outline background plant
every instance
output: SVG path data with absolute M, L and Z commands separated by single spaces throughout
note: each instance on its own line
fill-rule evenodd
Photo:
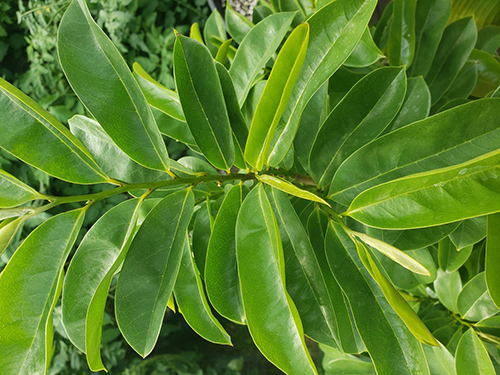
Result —
M 463 18 L 447 25 L 450 2 L 393 2 L 371 32 L 367 27 L 375 1 L 338 1 L 331 3 L 301 4 L 296 14 L 276 10 L 293 10 L 294 4 L 270 4 L 256 26 L 227 9 L 227 28 L 236 43 L 228 40 L 219 14 L 213 13 L 202 32 L 194 24 L 188 37 L 177 35 L 174 51 L 176 91 L 168 90 L 150 77 L 138 63 L 134 65 L 135 80 L 114 46 L 93 21 L 83 1 L 72 2 L 61 24 L 58 45 L 62 69 L 94 119 L 77 115 L 69 121 L 71 133 L 12 85 L 2 81 L 2 101 L 17 104 L 1 119 L 5 137 L 0 146 L 48 174 L 79 184 L 113 183 L 117 188 L 98 187 L 91 194 L 54 196 L 33 190 L 8 174 L 1 174 L 4 186 L 1 235 L 5 246 L 26 219 L 70 203 L 79 208 L 53 216 L 36 229 L 15 254 L 0 278 L 3 289 L 10 291 L 1 302 L 1 346 L 10 354 L 0 364 L 7 373 L 46 368 L 50 352 L 52 309 L 59 297 L 64 265 L 85 215 L 97 204 L 126 192 L 136 197 L 113 207 L 92 227 L 72 259 L 62 289 L 62 321 L 73 345 L 85 352 L 91 370 L 103 369 L 99 345 L 106 297 L 116 271 L 121 269 L 114 298 L 119 329 L 133 349 L 145 357 L 156 344 L 166 306 L 181 313 L 194 330 L 209 341 L 228 344 L 230 338 L 210 310 L 209 301 L 222 317 L 247 325 L 256 345 L 271 362 L 287 373 L 316 373 L 302 333 L 323 345 L 325 370 L 334 372 L 341 366 L 359 371 L 385 373 L 494 373 L 497 360 L 498 274 L 495 269 L 498 199 L 498 99 L 482 97 L 498 95 L 498 27 L 489 25 L 478 32 L 474 18 Z M 41 312 L 33 346 L 22 348 L 12 320 L 19 313 L 11 309 L 14 302 Z M 159 130 L 205 158 L 170 158 Z M 21 298 L 35 285 L 40 299 Z M 40 148 L 44 138 L 57 162 Z M 20 206 L 30 201 L 49 201 L 46 205 Z M 23 330 L 32 330 L 29 319 L 23 319 Z M 64 143 L 49 141 L 54 133 Z M 25 363 L 14 360 L 28 352 Z M 113 239 L 102 248 L 102 237 Z M 45 260 L 49 241 L 52 256 Z M 206 282 L 208 300 L 201 282 Z M 21 136 L 7 129 L 19 129 Z

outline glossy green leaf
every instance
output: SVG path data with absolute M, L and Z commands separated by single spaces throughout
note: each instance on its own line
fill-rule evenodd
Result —
M 360 356 L 347 355 L 334 348 L 320 344 L 319 347 L 324 353 L 322 361 L 322 365 L 326 375 L 348 374 L 365 375 L 375 375 L 376 373 L 372 362 L 367 358 Z
M 407 88 L 404 100 L 398 113 L 389 126 L 385 129 L 384 134 L 393 131 L 409 124 L 426 118 L 429 114 L 431 106 L 431 99 L 429 90 L 425 81 L 422 77 L 412 77 L 407 80 Z
M 179 142 L 183 143 L 189 147 L 189 148 L 197 153 L 202 154 L 194 139 L 188 125 L 185 121 L 181 121 L 174 118 L 152 107 L 152 111 L 156 121 L 159 129 L 161 133 Z
M 454 364 L 454 359 L 453 355 L 449 352 L 447 348 L 441 344 L 438 346 L 430 346 L 424 345 L 423 348 L 428 362 L 429 368 L 431 374 L 442 375 L 455 375 Z
M 9 208 L 18 206 L 33 200 L 42 199 L 46 199 L 45 196 L 39 193 L 10 174 L 0 169 L 0 191 L 3 193 L 0 197 L 0 208 Z
M 391 374 L 428 374 L 427 366 L 421 344 L 412 334 L 403 322 L 392 310 L 379 287 L 364 268 L 357 254 L 356 246 L 352 240 L 343 230 L 340 225 L 330 221 L 325 242 L 325 248 L 330 267 L 349 301 L 356 325 L 378 373 Z M 387 355 L 388 351 L 391 355 Z
M 475 48 L 486 52 L 490 54 L 495 54 L 500 47 L 500 26 L 496 25 L 490 25 L 479 29 L 478 36 Z
M 367 27 L 364 32 L 361 39 L 356 47 L 348 58 L 344 63 L 345 66 L 352 67 L 358 67 L 358 68 L 370 66 L 385 56 L 380 50 L 374 42 L 372 36 L 368 27 Z
M 68 129 L 29 97 L 6 81 L 0 78 L 0 123 L 0 147 L 25 162 L 55 177 L 74 183 L 88 184 L 105 182 L 109 179 L 91 157 L 89 153 L 77 139 L 70 133 Z
M 104 369 L 100 354 L 100 347 L 104 310 L 112 278 L 122 263 L 132 239 L 141 201 L 136 199 L 128 200 L 106 212 L 86 234 L 72 260 L 65 278 L 62 297 L 62 321 L 69 339 L 78 349 L 87 354 L 87 359 L 90 369 L 94 371 L 99 371 Z
M 261 69 L 271 57 L 278 47 L 285 35 L 294 17 L 294 13 L 286 12 L 271 15 L 251 29 L 243 40 L 237 52 L 229 72 L 233 80 L 239 104 L 242 106 Z
M 480 50 L 474 49 L 470 55 L 469 60 L 475 63 L 478 73 L 478 78 L 475 86 L 472 92 L 472 96 L 481 98 L 486 96 L 490 92 L 496 89 L 500 84 L 500 62 L 495 59 L 491 54 Z
M 329 103 L 329 107 L 328 112 L 335 108 L 338 104 L 358 81 L 364 77 L 368 73 L 361 71 L 363 69 L 349 69 L 345 67 L 341 67 L 341 68 L 337 70 L 331 78 L 325 83 L 328 87 L 328 95 L 327 102 Z
M 362 78 L 347 94 L 344 98 L 333 110 L 320 128 L 311 150 L 309 167 L 312 176 L 320 187 L 327 187 L 332 180 L 335 172 L 345 159 L 362 146 L 376 138 L 385 128 L 397 113 L 404 99 L 406 88 L 406 76 L 403 68 L 389 67 L 378 69 Z M 370 95 L 365 94 L 370 91 Z
M 277 223 L 262 184 L 258 184 L 246 197 L 238 214 L 236 226 L 236 249 L 243 304 L 247 323 L 252 337 L 256 345 L 266 358 L 286 373 L 309 374 L 317 374 L 304 340 L 302 326 L 296 307 L 285 289 L 285 280 L 284 257 Z
M 446 27 L 431 66 L 425 78 L 430 90 L 433 104 L 437 102 L 446 91 L 457 75 L 467 60 L 476 42 L 477 34 L 477 30 L 473 17 L 469 17 L 457 21 Z
M 363 233 L 352 231 L 351 234 L 370 246 L 379 251 L 391 259 L 412 272 L 417 274 L 426 276 L 430 276 L 430 273 L 424 266 L 404 252 L 386 243 L 375 238 L 369 236 Z
M 289 182 L 281 178 L 269 175 L 264 174 L 262 175 L 256 175 L 256 178 L 260 181 L 277 189 L 294 196 L 304 199 L 321 203 L 330 206 L 327 202 L 318 196 L 306 190 L 301 189 Z
M 228 191 L 214 221 L 213 229 L 208 248 L 205 269 L 205 278 L 207 291 L 210 301 L 219 314 L 230 320 L 240 324 L 244 324 L 245 318 L 241 296 L 240 283 L 238 277 L 236 259 L 235 230 L 237 217 L 242 201 L 242 185 L 236 185 Z
M 196 217 L 194 221 L 192 235 L 192 248 L 190 248 L 190 253 L 192 250 L 197 268 L 204 276 L 205 270 L 205 266 L 208 246 L 211 235 L 211 212 L 209 212 L 210 204 L 203 204 L 197 212 Z M 209 202 L 209 198 L 207 198 L 207 202 Z
M 415 19 L 415 51 L 414 60 L 409 70 L 411 76 L 426 76 L 431 66 L 432 62 L 437 50 L 445 27 L 451 11 L 451 0 L 417 0 Z
M 440 269 L 439 268 L 436 280 L 434 282 L 434 289 L 440 302 L 449 310 L 453 312 L 458 312 L 457 303 L 457 298 L 462 288 L 462 284 L 459 272 L 455 271 L 450 273 L 447 273 Z
M 203 284 L 201 280 L 199 272 L 192 256 L 188 238 L 186 233 L 185 245 L 179 270 L 174 288 L 174 296 L 180 311 L 192 329 L 205 339 L 211 342 L 220 344 L 231 345 L 231 340 L 229 336 L 221 325 L 213 315 L 205 295 Z
M 167 173 L 147 168 L 137 163 L 128 157 L 111 139 L 97 122 L 84 116 L 78 115 L 68 120 L 71 131 L 85 146 L 104 171 L 111 177 L 118 180 L 130 183 L 137 182 L 145 182 L 172 179 Z
M 25 240 L 12 257 L 0 276 L 0 287 L 3 292 L 0 301 L 0 365 L 1 373 L 10 374 L 45 374 L 51 357 L 52 339 L 51 335 L 52 323 L 52 310 L 59 296 L 64 264 L 78 235 L 86 210 L 79 209 L 60 214 L 49 219 L 32 232 Z
M 306 335 L 316 341 L 332 346 L 340 345 L 339 328 L 339 322 L 337 322 L 333 298 L 343 298 L 341 293 L 335 296 L 330 295 L 327 284 L 314 250 L 309 240 L 306 232 L 287 195 L 277 189 L 269 189 L 267 192 L 277 220 L 283 248 L 286 274 L 286 288 L 297 307 Z
M 179 35 L 176 40 L 174 48 L 174 74 L 177 88 L 188 125 L 197 144 L 204 155 L 215 167 L 224 170 L 229 170 L 234 160 L 234 147 L 229 120 L 223 94 L 217 71 L 212 57 L 206 47 L 192 39 Z M 201 65 L 205 69 L 198 69 Z
M 116 290 L 115 303 L 117 322 L 121 332 L 134 350 L 144 357 L 151 352 L 158 338 L 163 318 L 177 275 L 181 261 L 187 227 L 192 215 L 194 203 L 194 197 L 191 190 L 184 190 L 169 195 L 160 201 L 151 211 L 138 231 L 132 242 L 121 271 Z M 141 315 L 141 319 L 136 318 Z
M 487 222 L 487 232 L 486 249 L 485 272 L 486 282 L 488 290 L 493 301 L 497 307 L 500 307 L 500 214 L 488 215 Z
M 457 375 L 493 375 L 496 373 L 485 346 L 477 336 L 473 329 L 469 329 L 462 337 L 458 345 L 455 357 L 455 367 Z
M 293 142 L 302 113 L 307 104 L 314 94 L 332 75 L 344 62 L 355 48 L 362 36 L 376 4 L 375 0 L 337 0 L 326 5 L 309 18 L 310 33 L 308 49 L 303 68 L 293 90 L 282 118 L 279 124 L 273 139 L 270 153 L 267 164 L 271 166 L 277 166 L 286 155 Z
M 487 217 L 479 217 L 466 220 L 461 223 L 457 229 L 450 234 L 450 238 L 458 250 L 475 244 L 481 240 L 486 237 L 487 225 Z
M 134 63 L 133 68 L 134 72 L 134 76 L 138 83 L 149 105 L 166 114 L 180 121 L 185 121 L 185 119 L 179 99 L 178 94 L 174 91 L 170 90 L 159 83 L 150 76 L 138 63 Z
M 167 150 L 149 106 L 140 88 L 118 50 L 92 18 L 84 0 L 74 0 L 67 9 L 61 21 L 58 33 L 58 54 L 62 68 L 71 86 L 79 98 L 116 144 L 131 158 L 140 164 L 153 169 L 168 170 L 169 162 Z
M 252 88 L 249 93 L 244 105 L 244 114 L 247 124 L 251 124 L 257 105 L 262 95 L 264 89 L 267 83 L 267 80 L 259 80 Z
M 288 38 L 279 53 L 256 109 L 250 128 L 244 155 L 245 159 L 256 171 L 260 171 L 266 161 L 271 143 L 278 124 L 287 104 L 295 83 L 297 80 L 305 58 L 309 39 L 309 26 L 306 22 L 295 28 Z
M 318 207 L 309 215 L 307 222 L 307 228 L 311 245 L 312 245 L 322 273 L 335 314 L 339 335 L 338 338 L 341 343 L 342 350 L 347 353 L 358 353 L 364 350 L 364 346 L 362 342 L 358 343 L 359 335 L 350 314 L 347 300 L 332 272 L 329 266 L 325 251 L 325 240 L 328 223 L 328 215 Z
M 7 219 L 2 222 L 0 226 L 0 256 L 3 254 L 14 238 L 17 232 L 21 229 L 23 224 L 30 215 L 26 215 L 20 217 L 16 219 Z
M 393 11 L 393 15 L 389 31 L 389 35 L 387 47 L 387 52 L 390 64 L 393 66 L 407 65 L 408 66 L 412 63 L 414 55 L 416 42 L 415 27 L 416 0 L 394 0 Z
M 473 246 L 471 245 L 464 248 L 458 249 L 452 241 L 447 237 L 440 241 L 438 248 L 438 253 L 439 267 L 445 271 L 449 273 L 453 272 L 459 269 L 467 260 L 472 252 Z
M 212 37 L 216 37 L 220 38 L 224 42 L 227 38 L 226 32 L 225 30 L 224 21 L 222 17 L 218 11 L 214 10 L 208 18 L 203 31 L 206 44 L 212 55 L 214 58 L 216 55 L 219 47 L 214 46 L 210 41 Z
M 453 99 L 453 100 L 447 103 L 440 108 L 438 109 L 437 113 L 443 112 L 455 107 L 472 102 L 470 100 L 461 98 L 456 98 L 458 99 Z
M 493 302 L 487 289 L 486 282 L 485 273 L 481 272 L 475 276 L 464 286 L 457 299 L 457 306 L 459 314 L 465 319 L 471 321 L 478 321 L 494 315 L 500 311 Z
M 254 26 L 254 24 L 244 16 L 234 10 L 228 2 L 227 4 L 225 14 L 225 19 L 227 27 L 228 32 L 235 41 L 239 44 L 241 44 L 243 40 L 248 33 Z
M 332 199 L 347 206 L 357 194 L 371 187 L 407 175 L 431 170 L 465 162 L 486 153 L 497 149 L 500 142 L 500 125 L 497 120 L 500 116 L 500 101 L 496 99 L 486 99 L 472 102 L 409 125 L 388 134 L 368 144 L 350 156 L 342 165 L 336 173 L 332 182 L 329 194 Z
M 374 187 L 362 193 L 354 199 L 346 214 L 367 225 L 381 228 L 398 229 L 418 228 L 443 224 L 489 214 L 500 211 L 500 180 L 497 176 L 500 172 L 500 149 L 459 165 L 406 177 Z

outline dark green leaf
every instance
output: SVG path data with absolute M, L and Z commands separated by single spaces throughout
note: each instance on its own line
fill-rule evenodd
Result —
M 489 215 L 487 219 L 487 229 L 486 252 L 485 268 L 486 282 L 491 298 L 497 307 L 500 307 L 500 235 L 500 214 Z
M 472 251 L 473 246 L 472 245 L 459 249 L 455 245 L 448 237 L 447 237 L 440 241 L 438 249 L 438 253 L 439 267 L 448 273 L 453 272 L 457 270 L 466 262 L 470 255 Z
M 225 14 L 225 18 L 228 32 L 235 41 L 239 44 L 241 44 L 244 38 L 248 33 L 254 26 L 252 22 L 242 15 L 234 10 L 228 2 L 227 4 Z
M 479 30 L 476 44 L 475 48 L 486 52 L 490 54 L 495 54 L 500 47 L 500 26 L 496 25 L 488 25 Z
M 193 253 L 196 265 L 198 270 L 201 270 L 203 276 L 205 273 L 205 266 L 207 255 L 207 250 L 211 234 L 211 214 L 209 211 L 209 204 L 203 204 L 196 214 L 196 218 L 194 222 L 192 236 L 192 250 L 190 249 Z
M 415 49 L 415 24 L 416 0 L 394 0 L 392 21 L 390 28 L 387 49 L 390 65 L 397 66 L 405 65 L 409 66 L 413 60 Z
M 474 49 L 470 55 L 469 60 L 476 64 L 478 75 L 477 81 L 473 91 L 472 92 L 472 96 L 481 98 L 486 96 L 490 92 L 496 89 L 500 84 L 500 62 L 496 60 L 493 56 L 486 52 Z
M 477 218 L 469 219 L 462 222 L 457 229 L 450 234 L 450 238 L 458 250 L 473 245 L 482 240 L 486 236 L 487 226 L 487 217 L 479 217 Z

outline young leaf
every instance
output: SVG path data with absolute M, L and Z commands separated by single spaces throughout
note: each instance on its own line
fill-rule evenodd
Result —
M 245 317 L 242 303 L 240 285 L 237 272 L 235 238 L 235 229 L 237 216 L 242 202 L 242 186 L 239 184 L 232 187 L 227 193 L 218 212 L 214 222 L 212 234 L 210 238 L 207 254 L 205 269 L 205 278 L 207 291 L 210 301 L 219 314 L 230 320 L 240 324 L 245 323 Z
M 239 47 L 229 72 L 233 80 L 239 104 L 242 107 L 256 77 L 278 47 L 286 33 L 294 17 L 294 13 L 286 12 L 271 15 L 251 29 L 246 36 Z
M 188 238 L 186 233 L 185 244 L 180 267 L 174 287 L 174 295 L 180 311 L 192 329 L 205 339 L 211 342 L 220 344 L 231 345 L 231 341 L 229 336 L 211 312 L 210 307 L 206 299 L 200 275 L 192 256 Z
M 224 41 L 220 47 L 219 48 L 217 53 L 215 57 L 215 61 L 221 64 L 224 64 L 226 60 L 226 57 L 228 57 L 228 52 L 231 46 L 232 39 L 227 39 L 229 40 Z
M 457 299 L 457 306 L 459 314 L 466 320 L 476 322 L 494 315 L 500 311 L 493 302 L 488 292 L 486 284 L 485 273 L 481 272 L 475 276 L 464 286 Z
M 0 198 L 0 208 L 9 208 L 18 206 L 31 201 L 39 199 L 45 199 L 47 198 L 8 173 L 0 169 L 0 191 L 2 192 Z
M 293 90 L 282 118 L 279 123 L 272 142 L 270 154 L 267 162 L 269 166 L 277 166 L 286 155 L 293 142 L 302 113 L 307 104 L 314 94 L 332 75 L 344 62 L 355 48 L 362 36 L 376 4 L 376 0 L 337 0 L 326 5 L 308 19 L 308 23 L 310 27 L 310 34 L 307 54 L 303 68 Z
M 330 221 L 325 241 L 325 249 L 330 267 L 348 299 L 356 325 L 378 373 L 391 374 L 429 374 L 421 345 L 408 329 L 402 320 L 394 313 L 384 297 L 380 288 L 364 268 L 357 254 L 356 246 L 352 240 L 343 230 L 340 225 Z
M 416 0 L 394 0 L 392 21 L 390 28 L 387 49 L 390 65 L 396 66 L 405 65 L 410 66 L 413 60 L 415 48 L 415 24 Z
M 425 76 L 429 70 L 434 56 L 436 52 L 451 11 L 451 0 L 419 0 L 416 5 L 415 22 L 415 52 L 413 62 L 409 70 L 411 76 Z
M 115 143 L 132 159 L 144 166 L 154 169 L 168 171 L 169 161 L 167 150 L 149 106 L 140 88 L 119 52 L 112 42 L 94 21 L 84 0 L 74 0 L 67 9 L 61 21 L 58 32 L 58 53 L 62 68 L 71 86 L 79 98 Z
M 254 26 L 254 24 L 244 16 L 234 10 L 228 1 L 226 8 L 225 17 L 228 32 L 237 43 L 241 44 L 243 40 L 248 33 Z
M 166 172 L 154 170 L 144 167 L 128 157 L 111 139 L 97 122 L 84 116 L 77 115 L 68 120 L 71 131 L 87 148 L 94 158 L 105 172 L 111 177 L 118 180 L 130 183 L 135 182 L 146 182 L 172 179 Z
M 180 35 L 176 39 L 174 50 L 174 75 L 181 102 L 186 119 L 194 139 L 206 158 L 216 167 L 223 170 L 229 170 L 234 160 L 234 148 L 230 125 L 221 85 L 213 59 L 206 47 L 193 39 Z M 203 69 L 198 68 L 203 65 Z
M 196 23 L 196 22 L 192 24 L 190 29 L 190 33 L 189 37 L 194 39 L 203 44 L 204 43 L 203 39 L 201 35 L 200 29 L 198 23 Z
M 256 345 L 266 358 L 286 373 L 309 374 L 317 374 L 316 370 L 305 344 L 301 322 L 296 308 L 285 288 L 285 274 L 283 252 L 277 223 L 262 184 L 258 184 L 246 197 L 238 214 L 236 226 L 236 249 L 243 304 L 247 323 L 252 337 Z
M 471 327 L 461 338 L 458 345 L 455 358 L 455 369 L 457 375 L 495 375 L 496 373 L 490 358 L 483 342 L 478 337 Z
M 283 179 L 274 176 L 268 175 L 262 174 L 264 175 L 256 175 L 256 178 L 260 181 L 277 189 L 294 196 L 304 199 L 317 202 L 330 206 L 327 202 L 318 196 L 306 190 L 301 189 L 289 182 Z
M 364 32 L 360 41 L 349 57 L 344 63 L 345 66 L 350 67 L 358 68 L 370 66 L 379 60 L 385 57 L 373 40 L 369 28 L 367 27 Z
M 60 214 L 51 218 L 42 224 L 31 233 L 17 250 L 0 276 L 0 287 L 3 292 L 0 301 L 0 365 L 1 372 L 8 374 L 45 374 L 51 355 L 51 349 L 52 310 L 59 296 L 64 264 L 78 235 L 86 210 L 79 209 Z
M 376 138 L 385 128 L 397 113 L 404 99 L 406 88 L 406 78 L 404 68 L 387 67 L 378 69 L 367 75 L 357 82 L 338 105 L 334 108 L 320 128 L 311 150 L 309 167 L 312 176 L 321 188 L 328 186 L 332 180 L 335 172 L 344 160 L 362 146 Z M 370 96 L 365 94 L 370 91 Z
M 404 176 L 466 162 L 476 157 L 497 149 L 500 142 L 500 125 L 498 121 L 500 114 L 500 100 L 495 98 L 475 101 L 455 108 L 404 127 L 375 140 L 358 150 L 347 159 L 337 171 L 332 182 L 329 195 L 332 199 L 344 205 L 349 205 L 354 197 L 363 191 L 373 186 Z
M 306 54 L 309 37 L 309 26 L 306 22 L 296 27 L 288 38 L 279 53 L 256 109 L 250 128 L 244 155 L 246 161 L 257 171 L 261 170 L 268 156 L 269 148 L 279 121 L 284 111 L 292 90 L 301 70 Z
M 459 165 L 428 172 L 417 174 L 382 184 L 367 190 L 354 199 L 346 214 L 367 225 L 381 228 L 396 229 L 409 229 L 444 224 L 493 213 L 500 211 L 500 180 L 498 176 L 500 172 L 500 149 Z
M 469 17 L 457 21 L 446 27 L 431 66 L 425 78 L 430 90 L 433 104 L 437 102 L 445 92 L 453 81 L 467 60 L 476 43 L 477 31 L 473 17 Z
M 194 203 L 194 195 L 190 189 L 170 194 L 159 202 L 148 215 L 133 240 L 122 268 L 116 289 L 115 304 L 117 322 L 121 332 L 134 350 L 144 357 L 151 352 L 158 338 L 163 318 L 177 275 L 181 261 L 187 227 L 192 215 Z
M 500 307 L 500 230 L 499 232 L 500 224 L 500 214 L 488 215 L 487 222 L 487 231 L 486 249 L 485 272 L 487 288 L 493 301 L 497 307 Z
M 62 321 L 69 339 L 78 349 L 87 354 L 87 360 L 91 371 L 100 371 L 105 369 L 100 354 L 100 348 L 104 310 L 112 278 L 120 267 L 126 254 L 134 233 L 134 229 L 142 199 L 128 200 L 106 212 L 92 227 L 86 234 L 74 256 L 68 269 L 63 288 L 62 301 Z
M 109 178 L 103 172 L 80 142 L 72 135 L 68 129 L 29 97 L 0 77 L 0 105 L 3 109 L 0 113 L 0 147 L 25 162 L 53 176 L 73 183 L 88 184 L 107 182 Z

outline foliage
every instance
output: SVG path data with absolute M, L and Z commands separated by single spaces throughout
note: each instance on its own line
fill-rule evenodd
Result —
M 452 4 L 447 0 L 393 1 L 373 30 L 367 28 L 376 0 L 345 0 L 309 2 L 271 2 L 256 25 L 227 10 L 228 31 L 236 43 L 228 39 L 221 16 L 213 12 L 202 33 L 194 24 L 188 37 L 176 32 L 173 53 L 175 92 L 156 81 L 137 63 L 131 72 L 119 49 L 95 21 L 84 0 L 73 0 L 59 23 L 58 52 L 61 68 L 78 98 L 92 117 L 77 115 L 68 120 L 69 129 L 14 85 L 0 79 L 0 148 L 57 179 L 96 189 L 88 194 L 53 194 L 20 181 L 20 176 L 0 172 L 0 253 L 9 247 L 23 224 L 38 217 L 38 225 L 17 249 L 0 276 L 0 370 L 4 374 L 43 373 L 60 359 L 51 341 L 60 321 L 70 342 L 85 355 L 92 372 L 114 367 L 113 356 L 100 349 L 109 337 L 106 303 L 114 302 L 117 326 L 111 335 L 121 333 L 132 349 L 145 358 L 157 344 L 166 312 L 181 315 L 196 333 L 209 342 L 232 346 L 227 320 L 247 327 L 257 348 L 274 365 L 287 374 L 317 374 L 305 336 L 321 344 L 325 373 L 351 372 L 389 374 L 493 374 L 500 365 L 498 239 L 500 224 L 500 123 L 498 30 L 491 26 L 478 31 L 472 16 L 447 23 Z M 173 358 L 167 356 L 139 363 L 134 373 L 165 372 Z M 110 205 L 82 239 L 77 239 L 84 222 L 103 201 Z M 188 146 L 195 156 L 177 159 L 162 134 Z M 191 361 L 185 371 L 198 371 Z

